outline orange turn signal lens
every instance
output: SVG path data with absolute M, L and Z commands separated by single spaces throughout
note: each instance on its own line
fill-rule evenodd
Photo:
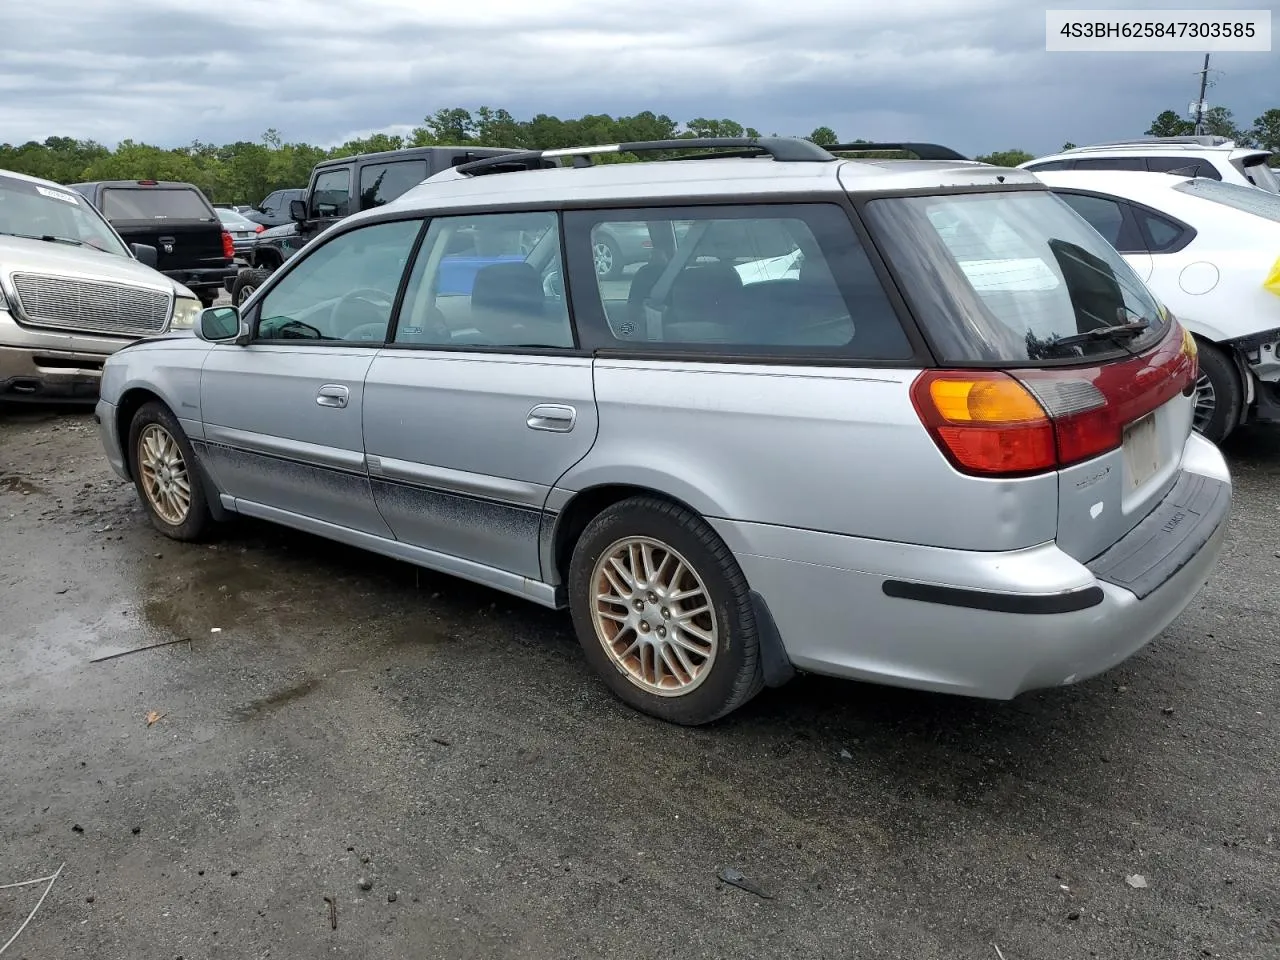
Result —
M 930 384 L 930 394 L 938 413 L 948 422 L 981 424 L 1002 423 L 1023 423 L 1048 420 L 1047 414 L 1028 390 L 1012 378 L 1002 376 L 997 379 L 946 378 L 933 380 Z
M 1003 372 L 927 370 L 918 377 L 912 388 L 913 403 L 921 420 L 943 452 L 960 471 L 987 476 L 1011 476 L 1028 475 L 1055 469 L 1057 460 L 1054 426 L 1046 411 L 1025 386 Z

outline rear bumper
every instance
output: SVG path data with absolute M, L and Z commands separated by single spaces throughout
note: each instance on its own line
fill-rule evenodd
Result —
M 234 263 L 229 262 L 225 267 L 178 270 L 161 270 L 164 275 L 194 290 L 219 289 L 228 278 L 234 279 L 238 268 Z
M 1227 532 L 1231 493 L 1229 473 L 1218 449 L 1197 435 L 1188 439 L 1180 481 L 1151 518 L 1087 566 L 1050 543 L 1012 552 L 966 552 L 723 521 L 715 524 L 738 559 L 751 586 L 765 598 L 789 658 L 797 669 L 894 685 L 1004 700 L 1026 691 L 1074 683 L 1110 669 L 1156 638 L 1193 600 L 1212 570 Z

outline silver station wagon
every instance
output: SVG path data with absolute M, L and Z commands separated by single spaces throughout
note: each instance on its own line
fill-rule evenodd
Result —
M 678 724 L 708 723 L 801 671 L 994 699 L 1079 681 L 1110 668 L 1158 636 L 1204 585 L 1223 543 L 1231 501 L 1231 479 L 1218 449 L 1192 431 L 1195 343 L 1111 247 L 1030 173 L 961 160 L 844 159 L 805 141 L 776 138 L 626 144 L 485 158 L 434 176 L 390 204 L 336 223 L 276 273 L 242 307 L 205 310 L 193 338 L 137 343 L 107 361 L 97 415 L 111 467 L 134 482 L 158 529 L 185 541 L 234 514 L 263 518 L 491 586 L 553 608 L 568 608 L 587 659 L 625 703 Z M 601 272 L 593 254 L 600 238 L 641 231 L 652 245 L 643 263 Z M 657 151 L 667 155 L 644 162 L 592 163 L 595 156 Z

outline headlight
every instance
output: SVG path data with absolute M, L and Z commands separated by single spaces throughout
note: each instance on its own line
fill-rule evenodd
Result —
M 174 310 L 170 328 L 180 330 L 185 329 L 193 329 L 203 308 L 198 300 L 182 297 L 177 297 L 174 302 Z

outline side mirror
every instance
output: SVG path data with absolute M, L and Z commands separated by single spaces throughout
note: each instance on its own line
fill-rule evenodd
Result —
M 289 204 L 289 211 L 291 219 L 296 222 L 301 223 L 307 219 L 307 205 L 305 200 L 291 200 Z
M 240 317 L 238 308 L 231 306 L 205 308 L 199 316 L 195 329 L 196 334 L 200 339 L 213 343 L 227 343 L 242 345 L 249 341 L 250 333 L 249 323 Z
M 135 258 L 141 263 L 152 268 L 156 268 L 158 264 L 158 252 L 157 248 L 151 245 L 132 243 L 130 248 Z

